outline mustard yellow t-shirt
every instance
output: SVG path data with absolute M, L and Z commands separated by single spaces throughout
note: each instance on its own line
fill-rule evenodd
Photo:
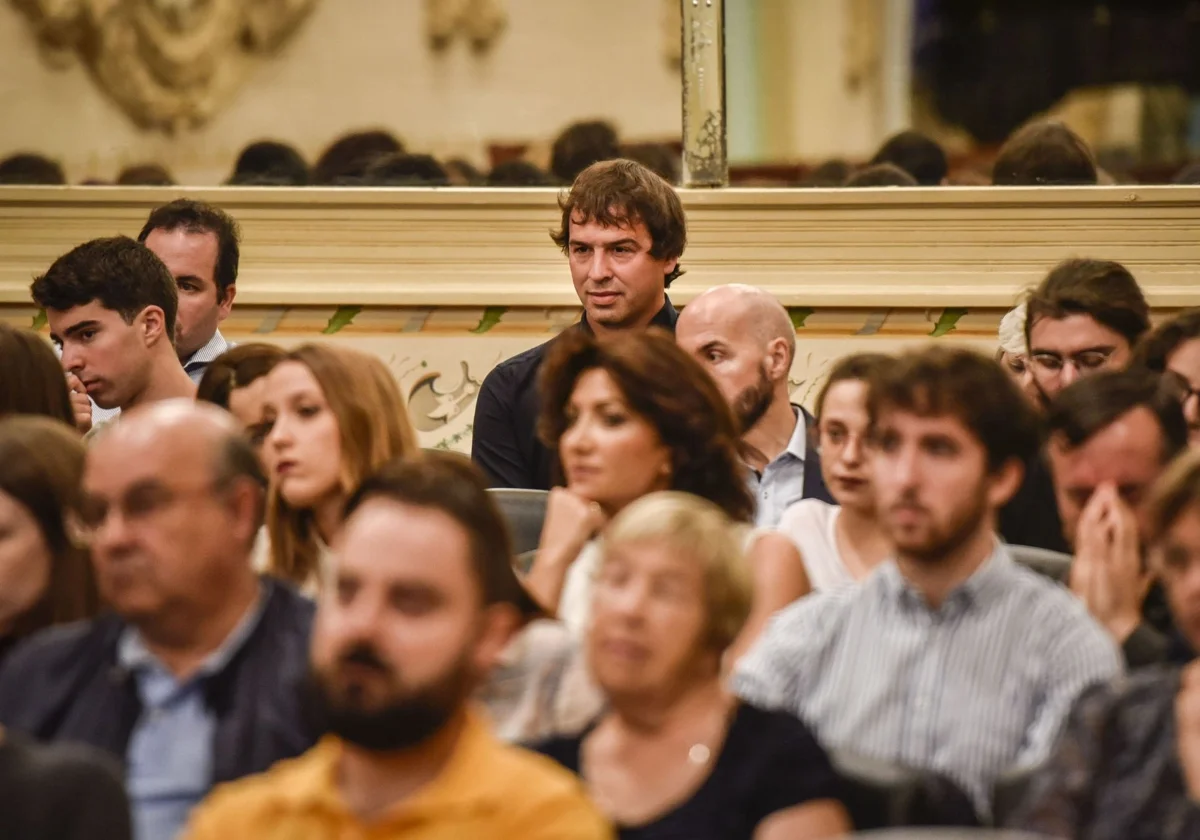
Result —
M 611 826 L 589 801 L 578 779 L 547 758 L 501 743 L 477 715 L 470 714 L 453 755 L 438 778 L 368 824 L 347 809 L 336 784 L 336 771 L 343 744 L 331 735 L 298 759 L 281 762 L 265 773 L 220 786 L 194 810 L 184 840 L 394 840 L 612 840 Z

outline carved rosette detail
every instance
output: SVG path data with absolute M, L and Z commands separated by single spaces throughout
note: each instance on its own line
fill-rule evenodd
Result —
M 310 13 L 318 0 L 11 0 L 30 19 L 47 59 L 61 67 L 78 57 L 86 64 L 98 84 L 139 126 L 174 131 L 203 124 L 230 98 L 259 61 L 277 51 Z

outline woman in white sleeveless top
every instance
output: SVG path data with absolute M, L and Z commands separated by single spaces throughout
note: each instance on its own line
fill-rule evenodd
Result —
M 735 522 L 750 523 L 755 506 L 737 450 L 738 432 L 731 411 L 707 373 L 666 334 L 653 331 L 625 336 L 601 343 L 588 333 L 577 331 L 562 335 L 548 355 L 542 374 L 543 403 L 540 428 L 544 442 L 559 454 L 567 487 L 552 490 L 539 548 L 526 581 L 527 588 L 548 610 L 566 623 L 578 639 L 587 624 L 598 551 L 594 542 L 611 518 L 637 499 L 661 489 L 687 492 L 715 503 Z M 756 590 L 750 619 L 734 646 L 735 654 L 744 650 L 760 631 L 772 613 L 812 590 L 795 547 L 784 536 L 771 532 L 755 539 L 747 557 Z
M 839 504 L 833 505 L 814 499 L 804 499 L 789 507 L 780 521 L 779 530 L 793 541 L 799 549 L 814 590 L 821 591 L 855 583 L 867 577 L 890 553 L 890 546 L 877 521 L 865 446 L 869 424 L 867 408 L 867 380 L 877 368 L 892 362 L 889 356 L 865 353 L 848 356 L 835 363 L 816 401 L 822 474 L 829 491 Z

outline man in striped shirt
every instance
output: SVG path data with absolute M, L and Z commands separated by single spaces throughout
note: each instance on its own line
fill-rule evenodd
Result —
M 1023 466 L 1039 445 L 1036 415 L 996 363 L 966 349 L 935 346 L 905 354 L 871 385 L 869 405 L 877 499 L 882 522 L 895 547 L 895 556 L 860 586 L 812 595 L 779 612 L 756 647 L 739 663 L 733 687 L 748 702 L 792 712 L 809 724 L 826 748 L 940 773 L 962 787 L 986 816 L 995 779 L 1009 769 L 1044 759 L 1077 696 L 1086 688 L 1119 674 L 1122 662 L 1115 644 L 1066 589 L 1015 564 L 995 535 L 996 513 L 1021 483 Z

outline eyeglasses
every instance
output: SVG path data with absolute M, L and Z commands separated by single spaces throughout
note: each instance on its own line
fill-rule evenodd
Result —
M 1030 357 L 1035 373 L 1046 376 L 1058 376 L 1067 365 L 1074 367 L 1077 372 L 1082 375 L 1094 372 L 1103 368 L 1116 351 L 1115 347 L 1089 349 L 1067 356 L 1057 353 L 1044 351 L 1032 353 Z
M 1166 385 L 1185 406 L 1192 397 L 1200 397 L 1200 388 L 1195 387 L 1182 375 L 1173 371 L 1167 371 L 1164 375 L 1163 380 Z
M 173 488 L 156 481 L 149 481 L 136 485 L 114 502 L 94 496 L 83 498 L 71 519 L 71 538 L 78 544 L 89 545 L 108 521 L 113 511 L 119 511 L 123 523 L 135 526 L 145 523 L 177 504 L 190 498 L 213 493 L 221 489 L 223 484 L 211 481 L 192 488 Z

